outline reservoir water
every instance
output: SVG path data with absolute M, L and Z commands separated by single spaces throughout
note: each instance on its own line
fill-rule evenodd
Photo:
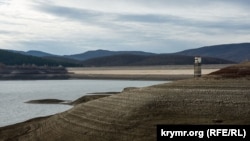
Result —
M 75 100 L 89 93 L 100 92 L 109 92 L 113 91 L 117 92 L 121 91 L 126 87 L 143 87 L 163 83 L 167 83 L 163 81 L 137 81 L 115 80 L 38 80 L 36 81 L 0 81 L 0 127 L 17 123 L 25 121 L 32 118 L 51 115 L 65 111 L 72 107 L 68 105 L 52 104 L 31 104 L 23 103 L 30 100 L 45 99 Z

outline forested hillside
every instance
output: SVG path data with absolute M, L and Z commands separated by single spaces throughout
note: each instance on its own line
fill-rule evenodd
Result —
M 33 56 L 25 55 L 19 54 L 21 53 L 16 53 L 0 49 L 0 63 L 2 63 L 6 65 L 21 65 L 26 64 L 26 65 L 30 64 L 30 65 L 34 64 L 38 66 L 45 66 L 43 65 L 52 66 L 60 66 L 58 65 L 67 66 L 77 66 L 77 64 L 62 62 L 50 60 Z

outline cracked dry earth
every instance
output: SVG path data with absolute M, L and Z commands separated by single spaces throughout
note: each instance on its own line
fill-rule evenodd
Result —
M 218 77 L 220 74 L 212 74 L 215 76 L 208 76 L 203 78 L 178 81 L 170 83 L 135 89 L 127 89 L 121 93 L 79 104 L 73 107 L 72 109 L 62 113 L 47 117 L 34 119 L 26 122 L 0 128 L 0 140 L 41 141 L 109 141 L 151 141 L 156 140 L 156 125 L 159 124 L 250 124 L 250 81 L 248 76 L 229 78 Z

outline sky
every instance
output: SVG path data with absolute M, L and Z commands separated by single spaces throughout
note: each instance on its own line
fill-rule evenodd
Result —
M 80 53 L 90 50 L 105 49 L 103 50 L 124 51 L 129 50 L 144 51 L 158 53 L 168 53 L 177 52 L 183 50 L 212 45 L 222 44 L 250 42 L 250 0 L 0 0 L 0 48 L 25 51 L 32 50 L 38 50 L 60 55 L 66 55 Z

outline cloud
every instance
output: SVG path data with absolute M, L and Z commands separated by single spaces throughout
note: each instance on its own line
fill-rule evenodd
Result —
M 9 4 L 8 0 L 0 0 L 0 5 L 4 5 Z
M 147 14 L 149 15 L 124 15 L 120 16 L 118 20 L 123 21 L 137 22 L 148 23 L 157 23 L 162 24 L 166 23 L 171 24 L 182 26 L 190 26 L 200 28 L 213 28 L 232 29 L 246 29 L 250 27 L 250 23 L 242 23 L 236 20 L 233 20 L 228 18 L 215 21 L 207 21 L 197 20 L 180 17 L 168 15 L 152 15 Z
M 100 16 L 100 13 L 98 13 L 93 11 L 87 10 L 76 8 L 62 6 L 54 5 L 49 5 L 45 4 L 37 7 L 37 9 L 50 14 L 61 17 L 65 17 L 66 18 L 75 20 L 80 21 L 85 21 L 94 20 L 95 18 Z
M 37 49 L 54 53 L 58 50 L 58 54 L 82 52 L 88 50 L 98 49 L 121 50 L 140 50 L 158 52 L 173 52 L 185 49 L 222 43 L 239 42 L 245 42 L 250 40 L 250 15 L 247 7 L 250 1 L 242 0 L 223 0 L 211 1 L 189 0 L 180 0 L 176 1 L 168 0 L 158 0 L 156 1 L 148 0 L 73 0 L 75 1 L 63 0 L 58 1 L 52 0 L 11 0 L 8 5 L 3 5 L 6 1 L 0 0 L 0 38 L 5 40 L 0 40 L 0 47 L 22 48 L 26 50 L 31 49 Z
M 171 24 L 182 26 L 201 28 L 215 28 L 223 30 L 244 30 L 250 27 L 250 22 L 248 23 L 244 22 L 245 17 L 238 17 L 234 19 L 231 19 L 231 17 L 226 17 L 226 16 L 219 19 L 213 20 L 212 21 L 200 19 L 200 20 L 187 17 L 182 17 L 173 15 L 165 14 L 130 14 L 108 13 L 104 13 L 96 11 L 69 7 L 54 5 L 41 5 L 37 8 L 44 12 L 52 14 L 57 16 L 66 18 L 69 20 L 75 20 L 81 22 L 89 23 L 98 25 L 102 25 L 107 26 L 108 23 L 110 26 L 117 26 L 117 21 L 120 22 L 140 22 L 141 24 L 146 23 L 155 23 L 162 24 L 166 23 Z M 163 0 L 162 3 L 164 3 Z
M 0 34 L 13 34 L 17 32 L 13 32 L 6 30 L 0 30 Z

